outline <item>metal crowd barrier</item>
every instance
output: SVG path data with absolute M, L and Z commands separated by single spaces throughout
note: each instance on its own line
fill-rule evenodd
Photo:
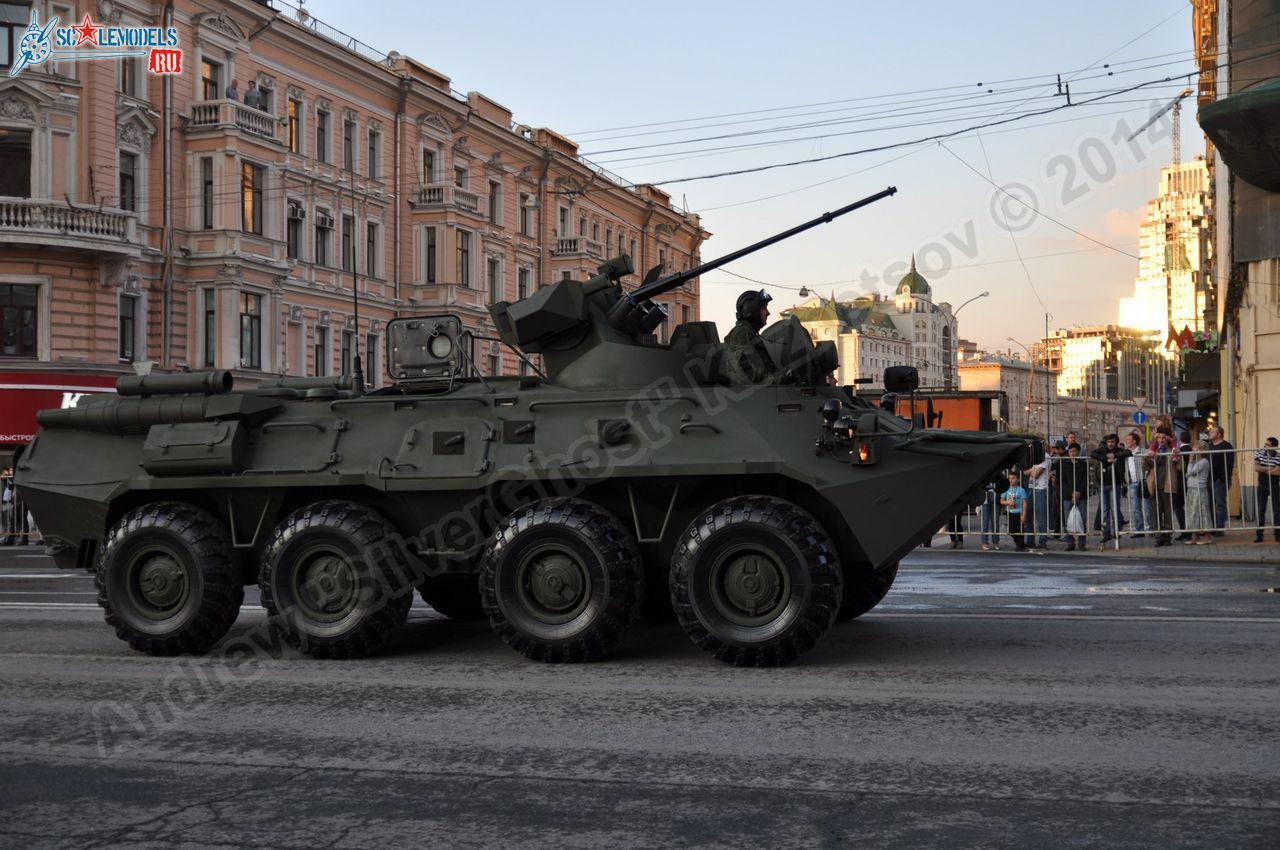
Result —
M 1025 474 L 1022 485 L 1028 490 L 1029 521 L 1024 522 L 1024 544 L 1032 549 L 1052 542 L 1054 549 L 1104 546 L 1119 549 L 1124 544 L 1154 546 L 1158 541 L 1189 542 L 1194 536 L 1235 534 L 1237 543 L 1262 538 L 1263 543 L 1280 543 L 1280 466 L 1263 465 L 1261 469 L 1276 468 L 1276 475 L 1259 470 L 1256 460 L 1261 452 L 1278 452 L 1267 460 L 1280 457 L 1280 449 L 1265 448 L 1179 452 L 1182 463 L 1174 477 L 1176 490 L 1153 495 L 1149 490 L 1145 448 L 1140 454 L 1141 482 L 1130 481 L 1128 461 L 1122 471 L 1087 456 L 1079 459 L 1088 469 L 1087 486 L 1080 501 L 1084 535 L 1068 535 L 1067 522 L 1072 505 L 1069 497 L 1064 499 L 1058 473 L 1065 458 L 1054 461 L 1054 481 L 1045 500 L 1044 529 L 1039 528 L 1035 495 Z M 962 539 L 979 538 L 981 545 L 1016 549 L 1016 541 L 1010 536 L 1007 511 L 993 491 L 988 491 L 985 503 L 962 514 L 944 531 Z M 1207 461 L 1208 482 L 1202 486 L 1199 459 Z M 1254 532 L 1252 537 L 1239 538 L 1242 532 Z
M 8 488 L 9 501 L 0 502 L 0 545 L 42 544 L 40 534 L 20 495 L 16 490 Z M 0 499 L 7 489 L 0 485 Z

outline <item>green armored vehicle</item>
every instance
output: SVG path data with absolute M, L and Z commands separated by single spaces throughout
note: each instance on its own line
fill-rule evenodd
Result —
M 651 334 L 667 317 L 654 297 L 716 266 L 894 193 L 890 189 L 686 273 L 649 279 L 628 293 L 619 281 L 634 270 L 625 256 L 607 262 L 590 281 L 559 281 L 520 301 L 491 308 L 502 341 L 519 353 L 541 355 L 542 371 L 529 377 L 474 377 L 469 334 L 455 316 L 416 317 L 389 322 L 387 360 L 394 385 L 366 393 L 359 378 L 278 380 L 237 391 L 228 372 L 121 378 L 116 396 L 83 399 L 75 409 L 42 411 L 38 436 L 18 462 L 18 483 L 59 566 L 91 570 L 107 621 L 130 646 L 151 654 L 203 653 L 229 632 L 249 584 L 257 583 L 271 624 L 290 644 L 316 657 L 355 657 L 375 652 L 406 619 L 415 589 L 442 614 L 459 618 L 486 617 L 503 641 L 532 658 L 556 662 L 600 658 L 646 608 L 671 607 L 691 640 L 718 659 L 738 665 L 785 665 L 813 646 L 834 623 L 867 612 L 886 595 L 902 557 L 966 504 L 976 504 L 992 474 L 1011 464 L 1027 465 L 1039 447 L 1002 435 L 931 430 L 869 405 L 827 381 L 837 364 L 833 343 L 814 344 L 795 318 L 771 326 L 759 338 L 777 370 L 768 383 L 734 386 L 725 377 L 724 350 L 713 322 L 681 323 L 662 345 Z M 913 391 L 916 371 L 900 366 L 885 374 L 890 390 Z

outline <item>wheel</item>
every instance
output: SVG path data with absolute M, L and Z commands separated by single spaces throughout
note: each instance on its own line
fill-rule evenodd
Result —
M 846 565 L 843 574 L 844 591 L 836 618 L 836 623 L 842 623 L 860 616 L 870 611 L 883 600 L 896 578 L 899 565 L 895 563 L 878 571 L 856 570 L 854 565 Z
M 593 504 L 574 498 L 544 499 L 510 514 L 492 533 L 482 559 L 481 584 L 484 609 L 494 630 L 506 643 L 532 659 L 550 662 L 574 662 L 598 659 L 637 618 L 643 590 L 639 555 L 632 536 L 612 514 Z
M 832 625 L 841 597 L 842 579 L 834 547 L 827 533 L 811 515 L 785 500 L 763 496 L 739 496 L 722 501 L 696 517 L 683 534 L 672 565 L 669 590 L 678 620 L 693 642 L 722 661 L 739 666 L 777 666 L 791 662 L 813 646 Z
M 479 586 L 478 576 L 474 574 L 446 574 L 429 579 L 419 586 L 418 590 L 423 600 L 439 613 L 450 619 L 463 622 L 479 621 L 485 619 Z
M 261 600 L 272 622 L 289 644 L 316 658 L 348 658 L 366 656 L 380 649 L 389 635 L 404 623 L 411 605 L 414 580 L 399 548 L 394 544 L 395 530 L 378 512 L 350 502 L 328 501 L 309 505 L 294 512 L 277 527 L 266 549 L 260 579 Z
M 104 609 L 106 622 L 133 648 L 153 655 L 202 654 L 225 635 L 237 617 L 243 598 L 243 585 L 238 581 L 228 531 L 220 521 L 203 509 L 182 502 L 157 502 L 128 512 L 109 532 L 94 576 L 99 605 Z

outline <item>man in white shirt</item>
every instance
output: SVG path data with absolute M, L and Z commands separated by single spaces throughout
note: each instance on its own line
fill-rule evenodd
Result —
M 1059 441 L 1050 451 L 1042 462 L 1033 466 L 1026 470 L 1028 477 L 1028 487 L 1031 497 L 1034 528 L 1028 535 L 1029 547 L 1033 550 L 1046 550 L 1048 543 L 1048 528 L 1049 488 L 1053 465 L 1065 447 L 1065 443 Z
M 1145 486 L 1146 472 L 1143 467 L 1143 456 L 1145 452 L 1140 433 L 1135 430 L 1126 435 L 1125 442 L 1131 456 L 1126 459 L 1126 483 L 1128 498 L 1134 520 L 1134 537 L 1143 537 L 1147 531 L 1151 529 L 1151 502 Z

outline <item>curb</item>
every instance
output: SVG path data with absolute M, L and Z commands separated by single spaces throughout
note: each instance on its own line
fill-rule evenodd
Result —
M 1190 545 L 1175 540 L 1171 546 L 1156 548 L 1150 544 L 1117 550 L 1109 547 L 1103 548 L 1091 539 L 1089 549 L 1083 553 L 1083 557 L 1117 560 L 1180 560 L 1208 563 L 1257 564 L 1280 568 L 1280 543 L 1266 543 L 1258 544 L 1225 538 L 1210 546 Z M 1016 550 L 1010 542 L 1002 542 L 1000 551 L 981 550 L 977 534 L 967 535 L 964 548 L 957 550 L 951 549 L 948 535 L 944 533 L 933 537 L 932 547 L 917 547 L 912 553 L 953 553 L 958 552 L 979 553 L 998 557 L 1009 554 L 1026 555 L 1033 558 L 1038 556 Z M 1080 553 L 1061 548 L 1064 544 L 1054 541 L 1044 554 L 1063 556 L 1080 556 Z M 1135 543 L 1138 541 L 1122 541 L 1122 545 Z

